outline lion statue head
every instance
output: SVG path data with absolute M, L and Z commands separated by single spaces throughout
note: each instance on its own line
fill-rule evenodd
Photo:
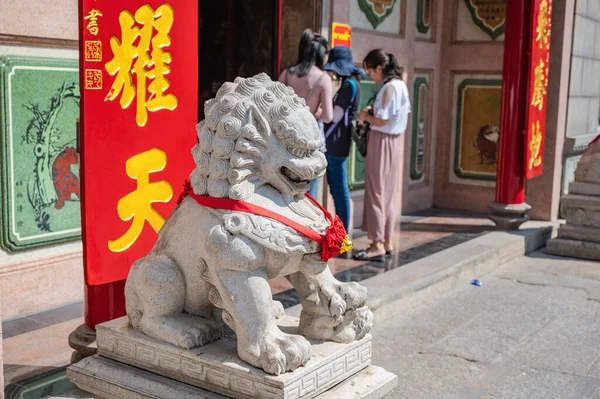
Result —
M 281 83 L 272 81 L 265 72 L 250 78 L 236 78 L 234 82 L 227 82 L 222 85 L 215 98 L 205 102 L 205 119 L 196 126 L 199 142 L 192 150 L 196 166 L 190 177 L 193 190 L 197 195 L 208 195 L 213 197 L 249 200 L 261 186 L 270 185 L 285 197 L 292 198 L 298 195 L 303 195 L 308 191 L 310 181 L 323 175 L 326 167 L 325 157 L 319 150 L 323 143 L 317 123 L 303 99 L 297 96 L 291 88 Z

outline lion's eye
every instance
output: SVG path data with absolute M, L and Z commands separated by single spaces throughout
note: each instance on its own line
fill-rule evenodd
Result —
M 304 158 L 307 154 L 307 150 L 298 149 L 288 145 L 286 148 L 289 153 L 295 156 L 300 158 Z

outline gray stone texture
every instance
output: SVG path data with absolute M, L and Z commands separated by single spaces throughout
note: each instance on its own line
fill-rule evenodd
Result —
M 594 196 L 600 196 L 600 185 L 589 183 L 581 182 L 577 182 L 573 181 L 569 186 L 569 192 L 573 194 L 589 195 Z M 573 173 L 574 176 L 574 170 Z
M 547 251 L 552 254 L 579 258 L 600 260 L 600 140 L 596 140 L 590 144 L 583 154 L 574 173 L 574 181 L 570 186 L 572 192 L 561 198 L 562 215 L 566 220 L 567 224 L 560 227 L 557 238 L 550 240 L 547 244 Z
M 341 398 L 348 399 L 379 399 L 384 397 L 389 394 L 396 388 L 398 379 L 396 375 L 388 372 L 381 367 L 371 366 L 317 397 L 316 399 L 337 399 Z
M 573 257 L 588 259 L 600 260 L 600 244 L 593 242 L 575 240 L 571 240 L 560 238 L 556 238 L 549 242 L 547 248 L 549 253 L 562 256 Z
M 312 356 L 304 366 L 278 376 L 273 376 L 250 366 L 238 358 L 236 348 L 236 336 L 229 336 L 200 348 L 185 350 L 146 335 L 130 326 L 126 316 L 97 326 L 98 355 L 112 359 L 162 376 L 171 378 L 197 387 L 236 398 L 287 398 L 314 397 L 364 369 L 370 365 L 371 351 L 371 336 L 368 335 L 360 340 L 347 344 L 311 340 Z M 286 333 L 295 334 L 298 329 L 298 318 L 285 315 L 278 322 L 278 327 Z
M 386 398 L 502 398 L 521 399 L 540 398 L 573 399 L 596 398 L 600 390 L 600 281 L 600 266 L 597 262 L 576 260 L 551 256 L 539 251 L 514 260 L 481 279 L 482 287 L 471 286 L 467 278 L 453 291 L 430 299 L 430 301 L 387 320 L 377 323 L 373 329 L 373 362 L 398 375 L 399 379 L 397 390 Z
M 76 390 L 52 399 L 76 398 L 115 399 L 226 399 L 226 396 L 211 392 L 130 366 L 98 355 L 94 355 L 85 359 L 79 363 L 68 368 L 67 373 L 69 378 L 74 381 L 88 392 Z M 331 390 L 310 398 L 319 399 L 380 399 L 393 392 L 397 384 L 397 377 L 380 367 L 370 366 Z M 275 397 L 266 392 L 261 392 L 260 398 L 269 399 Z

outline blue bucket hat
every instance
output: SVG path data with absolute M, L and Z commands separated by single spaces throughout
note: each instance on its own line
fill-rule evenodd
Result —
M 328 61 L 324 66 L 324 70 L 329 71 L 335 71 L 339 76 L 363 75 L 363 70 L 355 66 L 353 62 L 351 49 L 344 46 L 337 46 L 332 48 L 329 54 Z

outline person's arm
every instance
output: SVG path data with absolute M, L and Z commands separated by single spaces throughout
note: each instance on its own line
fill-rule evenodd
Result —
M 332 83 L 331 79 L 329 75 L 323 77 L 319 83 L 321 85 L 321 89 L 320 104 L 322 108 L 322 112 L 319 119 L 325 123 L 330 123 L 333 119 L 333 112 L 332 89 Z
M 359 112 L 359 120 L 368 122 L 370 124 L 377 127 L 382 126 L 388 123 L 388 120 L 385 120 L 377 117 L 373 115 L 371 115 L 364 111 L 360 111 L 362 112 Z
M 393 85 L 387 85 L 384 90 L 381 101 L 381 104 L 377 104 L 374 108 L 374 115 L 369 114 L 367 108 L 359 113 L 359 121 L 365 121 L 376 127 L 383 126 L 388 123 L 388 121 L 393 115 L 393 106 L 392 101 L 394 97 L 395 93 L 395 89 Z

